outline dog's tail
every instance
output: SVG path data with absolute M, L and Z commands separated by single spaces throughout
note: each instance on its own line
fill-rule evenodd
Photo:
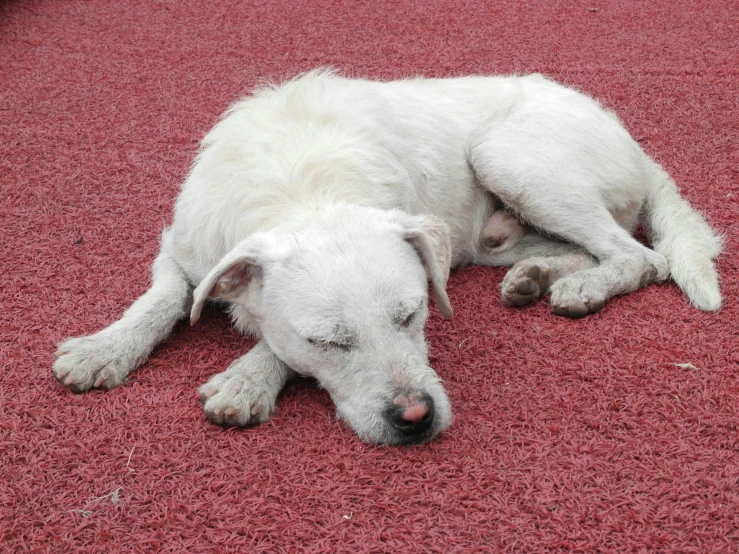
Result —
M 676 184 L 662 167 L 654 162 L 650 187 L 647 198 L 645 222 L 653 248 L 667 258 L 673 279 L 698 309 L 709 311 L 719 311 L 722 301 L 718 277 L 713 261 L 722 251 L 722 240 L 712 229 L 703 217 L 696 211 L 680 195 Z

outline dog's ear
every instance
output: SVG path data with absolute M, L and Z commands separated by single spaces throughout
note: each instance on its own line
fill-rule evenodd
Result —
M 449 277 L 452 255 L 450 236 L 447 224 L 438 218 L 427 215 L 418 215 L 416 216 L 408 216 L 403 223 L 403 235 L 406 240 L 411 243 L 419 254 L 426 270 L 427 275 L 433 286 L 438 308 L 445 317 L 452 317 L 453 311 L 445 289 Z
M 191 325 L 195 324 L 200 317 L 203 306 L 208 298 L 218 298 L 226 300 L 232 300 L 239 296 L 247 287 L 251 279 L 261 268 L 264 256 L 264 251 L 268 246 L 265 234 L 259 234 L 243 240 L 227 254 L 223 257 L 194 290 L 193 295 L 193 303 L 190 316 Z

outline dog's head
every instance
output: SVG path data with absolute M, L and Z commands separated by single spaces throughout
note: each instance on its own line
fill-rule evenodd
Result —
M 451 423 L 451 411 L 448 397 L 436 373 L 429 366 L 423 328 L 428 315 L 428 281 L 432 282 L 439 310 L 448 317 L 452 312 L 445 289 L 452 255 L 447 226 L 436 218 L 353 206 L 334 206 L 323 211 L 299 227 L 284 227 L 250 236 L 226 255 L 195 290 L 191 321 L 198 318 L 206 298 L 222 298 L 238 305 L 248 315 L 249 325 L 267 343 L 275 355 L 299 374 L 313 377 L 331 394 L 339 416 L 364 440 L 375 443 L 410 444 L 428 441 Z

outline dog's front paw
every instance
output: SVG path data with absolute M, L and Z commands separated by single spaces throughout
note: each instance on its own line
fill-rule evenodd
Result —
M 210 421 L 219 425 L 240 427 L 262 423 L 268 421 L 275 408 L 276 395 L 267 389 L 260 386 L 245 375 L 230 371 L 226 371 L 212 377 L 208 382 L 200 387 L 199 391 L 200 399 L 204 406 L 205 415 Z
M 541 298 L 548 291 L 550 284 L 550 270 L 546 267 L 542 267 L 533 261 L 525 260 L 514 265 L 509 271 L 502 282 L 501 289 L 502 300 L 504 304 L 518 307 L 527 305 Z
M 599 311 L 604 305 L 606 300 L 604 295 L 588 282 L 583 282 L 575 276 L 567 276 L 553 283 L 551 290 L 550 306 L 553 314 L 573 318 L 579 318 Z
M 121 345 L 101 333 L 93 335 L 68 339 L 60 343 L 55 354 L 56 360 L 53 366 L 53 371 L 57 380 L 74 392 L 79 393 L 94 388 L 111 389 L 122 384 L 130 372 L 144 361 L 132 357 L 130 353 L 122 350 Z

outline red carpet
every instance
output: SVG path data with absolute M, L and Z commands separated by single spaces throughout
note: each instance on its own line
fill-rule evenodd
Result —
M 214 2 L 154 1 L 4 1 L 0 5 L 0 168 L 2 239 L 0 243 L 0 549 L 4 552 L 587 552 L 735 552 L 739 550 L 739 329 L 737 249 L 738 181 L 739 3 L 672 0 L 498 2 L 417 0 L 402 2 L 276 0 Z M 58 385 L 50 372 L 57 340 L 94 331 L 113 321 L 146 288 L 159 237 L 198 142 L 224 109 L 262 77 L 281 78 L 327 63 L 354 75 L 388 78 L 424 73 L 431 76 L 539 71 L 597 96 L 619 113 L 632 133 L 672 173 L 686 195 L 728 238 L 719 266 L 727 304 L 719 315 L 697 312 L 673 284 L 658 285 L 612 302 L 601 313 L 578 322 L 551 316 L 545 303 L 519 310 L 502 307 L 497 287 L 505 271 L 473 267 L 453 274 L 449 291 L 456 316 L 447 322 L 435 313 L 427 326 L 433 363 L 446 382 L 456 413 L 455 425 L 435 443 L 409 449 L 368 447 L 334 418 L 329 397 L 307 381 L 287 389 L 270 424 L 247 430 L 224 430 L 206 422 L 195 389 L 253 344 L 233 332 L 225 315 L 211 309 L 195 329 L 184 324 L 121 389 L 75 396 Z

